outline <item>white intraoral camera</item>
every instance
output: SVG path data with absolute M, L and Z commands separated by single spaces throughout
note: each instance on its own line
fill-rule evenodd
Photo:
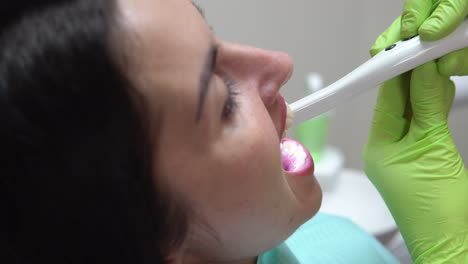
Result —
M 456 30 L 446 37 L 440 40 L 429 42 L 420 40 L 419 36 L 397 42 L 370 59 L 342 78 L 334 83 L 318 91 L 295 102 L 290 105 L 294 113 L 293 126 L 301 123 L 318 115 L 326 112 L 332 109 L 340 103 L 351 98 L 364 91 L 378 86 L 385 81 L 397 76 L 427 62 L 438 58 L 449 53 L 463 48 L 468 47 L 468 20 L 465 20 Z

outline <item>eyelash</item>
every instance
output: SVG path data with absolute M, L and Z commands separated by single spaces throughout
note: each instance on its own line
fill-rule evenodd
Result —
M 236 110 L 237 110 L 238 106 L 237 97 L 239 93 L 235 90 L 233 86 L 234 86 L 233 82 L 229 80 L 225 80 L 224 82 L 226 87 L 227 93 L 227 97 L 226 97 L 223 109 L 221 118 L 224 120 L 229 119 Z

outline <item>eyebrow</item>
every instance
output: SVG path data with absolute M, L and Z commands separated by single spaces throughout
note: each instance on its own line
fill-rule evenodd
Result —
M 201 6 L 194 1 L 191 1 L 192 5 L 196 8 L 205 21 L 206 23 L 207 21 L 204 10 Z M 207 23 L 210 29 L 210 30 L 214 32 L 214 28 L 212 26 Z
M 208 92 L 209 86 L 209 82 L 213 73 L 216 61 L 218 50 L 218 46 L 211 44 L 209 51 L 206 56 L 204 66 L 200 75 L 199 80 L 199 94 L 195 121 L 198 123 L 202 116 L 203 108 Z
M 198 4 L 194 1 L 191 1 L 192 5 L 197 9 L 203 18 L 205 18 L 205 16 L 203 8 Z

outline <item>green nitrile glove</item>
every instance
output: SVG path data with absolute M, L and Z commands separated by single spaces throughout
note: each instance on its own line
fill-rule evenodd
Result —
M 422 40 L 432 41 L 437 40 L 448 35 L 450 33 L 455 30 L 468 14 L 468 1 L 464 0 L 406 0 L 404 6 L 401 18 L 402 22 L 401 30 L 401 34 L 403 38 L 411 37 L 419 34 Z
M 395 41 L 414 36 L 419 34 L 421 39 L 427 41 L 432 41 L 440 39 L 446 36 L 456 29 L 468 14 L 468 0 L 406 0 L 404 6 L 402 16 L 396 20 L 401 20 L 401 24 L 397 23 L 392 24 L 382 35 L 398 35 Z M 468 49 L 463 49 L 445 56 L 439 60 L 438 65 L 439 72 L 445 76 L 464 75 L 468 75 Z M 380 39 L 381 43 L 377 44 L 378 46 L 382 45 L 389 46 L 394 42 L 382 42 L 387 36 L 380 36 L 384 39 Z M 379 47 L 373 48 L 374 51 Z
M 439 74 L 435 62 L 429 62 L 402 76 L 393 79 L 383 84 L 380 90 L 375 109 L 370 135 L 364 150 L 365 170 L 369 178 L 379 191 L 389 208 L 403 236 L 415 263 L 468 263 L 468 173 L 452 139 L 448 126 L 447 117 L 454 97 L 454 86 L 449 78 Z

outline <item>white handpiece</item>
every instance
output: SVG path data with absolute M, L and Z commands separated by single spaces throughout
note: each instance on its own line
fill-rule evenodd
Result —
M 456 92 L 452 107 L 452 109 L 455 109 L 462 106 L 468 106 L 468 76 L 452 76 L 451 79 L 454 83 L 456 88 Z
M 465 20 L 456 30 L 446 37 L 440 40 L 431 42 L 421 41 L 418 35 L 414 38 L 404 41 L 400 41 L 389 47 L 364 63 L 348 74 L 334 83 L 318 91 L 295 102 L 290 105 L 294 113 L 294 118 L 293 125 L 299 124 L 307 120 L 332 109 L 340 103 L 364 91 L 378 86 L 385 81 L 397 76 L 427 62 L 438 58 L 453 51 L 468 47 L 468 20 Z

